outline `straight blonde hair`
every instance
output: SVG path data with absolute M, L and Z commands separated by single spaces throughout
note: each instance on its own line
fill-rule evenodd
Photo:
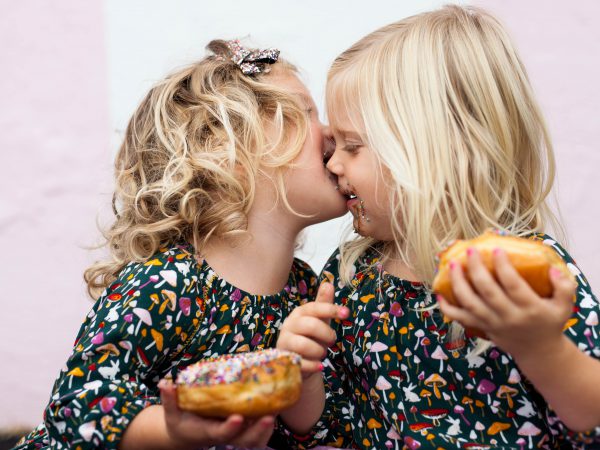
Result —
M 442 9 L 413 16 L 384 27 L 368 35 L 337 57 L 329 71 L 326 90 L 328 114 L 333 127 L 339 110 L 348 113 L 357 128 L 365 130 L 364 141 L 376 155 L 391 195 L 390 207 L 394 242 L 377 242 L 371 238 L 358 238 L 342 246 L 340 275 L 345 282 L 349 282 L 357 259 L 370 247 L 377 246 L 386 254 L 391 251 L 413 270 L 427 286 L 431 286 L 436 268 L 436 255 L 453 240 L 474 238 L 490 227 L 502 229 L 519 236 L 542 231 L 550 223 L 562 239 L 561 228 L 546 202 L 555 177 L 555 163 L 549 134 L 522 63 L 509 37 L 499 22 L 483 10 L 473 7 L 447 6 Z
M 283 176 L 301 150 L 308 131 L 308 122 L 304 108 L 297 97 L 270 81 L 272 74 L 297 74 L 297 68 L 281 59 L 270 66 L 271 72 L 245 76 L 232 60 L 232 54 L 225 41 L 215 40 L 208 45 L 211 55 L 170 75 L 151 89 L 132 116 L 127 127 L 124 140 L 115 159 L 116 184 L 113 197 L 114 223 L 104 232 L 105 244 L 111 253 L 108 260 L 96 262 L 84 272 L 89 294 L 94 298 L 115 279 L 123 267 L 129 262 L 147 260 L 162 247 L 179 242 L 191 242 L 200 251 L 211 237 L 242 237 L 247 230 L 247 214 L 252 206 L 259 176 L 269 173 L 279 199 L 294 213 L 286 197 Z

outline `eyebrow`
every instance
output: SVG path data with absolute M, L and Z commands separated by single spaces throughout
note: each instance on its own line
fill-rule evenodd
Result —
M 335 131 L 339 132 L 338 133 L 345 137 L 351 137 L 359 139 L 362 139 L 359 133 L 358 133 L 354 131 L 344 130 L 339 129 Z

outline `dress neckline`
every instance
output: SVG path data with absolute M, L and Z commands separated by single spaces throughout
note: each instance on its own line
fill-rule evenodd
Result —
M 246 297 L 254 299 L 263 298 L 269 298 L 276 299 L 289 296 L 292 292 L 291 286 L 293 283 L 293 279 L 294 268 L 296 264 L 296 258 L 294 257 L 286 283 L 281 290 L 275 293 L 265 295 L 252 293 L 243 289 L 239 288 L 224 278 L 213 268 L 210 265 L 206 259 L 196 251 L 195 247 L 190 243 L 183 243 L 176 246 L 190 255 L 194 262 L 198 273 L 206 272 L 214 276 L 217 281 L 218 286 L 228 288 L 232 291 L 232 295 L 238 301 Z

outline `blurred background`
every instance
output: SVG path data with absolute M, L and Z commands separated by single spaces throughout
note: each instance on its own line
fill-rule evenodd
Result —
M 82 320 L 92 304 L 85 291 L 82 275 L 85 268 L 102 254 L 88 249 L 101 241 L 97 226 L 110 220 L 112 161 L 129 116 L 150 86 L 173 69 L 204 56 L 204 46 L 213 38 L 247 37 L 255 46 L 280 48 L 283 57 L 298 65 L 322 112 L 325 74 L 334 57 L 363 35 L 383 25 L 412 14 L 440 6 L 449 1 L 379 0 L 369 2 L 341 0 L 270 1 L 266 0 L 206 2 L 186 0 L 100 0 L 84 2 L 77 0 L 28 0 L 16 2 L 2 1 L 0 20 L 0 164 L 0 367 L 0 431 L 9 432 L 30 428 L 40 422 L 54 380 L 67 357 Z M 600 29 L 597 25 L 600 3 L 596 0 L 561 1 L 557 0 L 484 0 L 469 2 L 491 10 L 505 23 L 518 47 L 547 119 L 556 148 L 558 179 L 555 192 L 569 239 L 568 247 L 598 294 L 600 287 L 600 147 L 600 84 Z M 339 241 L 346 218 L 310 228 L 301 255 L 318 271 Z

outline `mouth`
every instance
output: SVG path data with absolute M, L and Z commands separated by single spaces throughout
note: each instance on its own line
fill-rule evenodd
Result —
M 348 209 L 356 217 L 362 216 L 361 211 L 363 210 L 362 206 L 363 202 L 358 196 L 350 187 L 346 188 L 342 188 L 338 183 L 337 188 L 346 200 L 346 204 Z

